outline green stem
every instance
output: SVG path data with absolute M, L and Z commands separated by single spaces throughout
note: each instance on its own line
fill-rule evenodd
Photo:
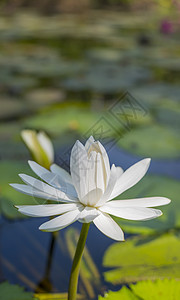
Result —
M 68 296 L 68 300 L 76 300 L 77 290 L 78 281 L 80 266 L 82 256 L 87 237 L 90 224 L 91 223 L 83 223 L 80 235 L 77 246 L 73 262 L 71 272 L 69 283 Z

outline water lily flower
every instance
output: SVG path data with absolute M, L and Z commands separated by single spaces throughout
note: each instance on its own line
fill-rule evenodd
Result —
M 32 156 L 35 161 L 47 168 L 49 168 L 52 163 L 53 163 L 54 159 L 54 151 L 53 146 L 51 141 L 45 132 L 42 131 L 38 132 L 34 131 L 36 130 L 22 130 L 21 132 L 21 136 L 24 142 L 31 153 Z
M 57 201 L 53 204 L 17 206 L 18 210 L 28 216 L 37 217 L 58 216 L 42 224 L 39 228 L 41 230 L 51 232 L 59 230 L 71 224 L 77 220 L 84 223 L 88 223 L 93 222 L 100 231 L 112 239 L 120 241 L 124 240 L 124 235 L 122 230 L 110 215 L 129 220 L 147 220 L 159 217 L 163 213 L 158 209 L 151 208 L 171 203 L 169 199 L 164 197 L 152 197 L 123 200 L 112 200 L 116 197 L 140 181 L 147 171 L 150 163 L 150 158 L 143 159 L 132 166 L 124 172 L 121 167 L 117 167 L 113 164 L 110 169 L 109 159 L 105 149 L 99 141 L 95 141 L 92 135 L 84 145 L 78 141 L 73 146 L 70 159 L 70 174 L 56 164 L 52 164 L 49 171 L 33 161 L 29 161 L 30 167 L 43 181 L 24 174 L 18 174 L 25 184 L 11 184 L 14 188 L 22 193 L 49 200 Z

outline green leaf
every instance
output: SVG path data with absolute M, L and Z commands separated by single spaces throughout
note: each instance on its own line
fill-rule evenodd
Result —
M 37 299 L 38 300 L 67 300 L 68 298 L 68 294 L 66 293 L 55 293 L 53 294 L 41 293 L 39 294 L 35 294 L 35 296 Z M 85 297 L 83 295 L 77 294 L 77 300 L 85 300 Z
M 132 291 L 126 287 L 123 287 L 122 289 L 116 292 L 110 291 L 107 293 L 106 293 L 104 297 L 100 296 L 99 295 L 98 300 L 104 300 L 102 299 L 113 300 L 120 300 L 118 299 L 127 300 L 139 300 L 139 298 L 135 295 L 134 295 Z
M 154 280 L 160 278 L 180 278 L 180 254 L 179 249 L 180 245 L 180 241 L 179 237 L 172 233 L 168 233 L 158 237 L 157 236 L 141 237 L 135 237 L 123 243 L 122 242 L 111 245 L 105 253 L 103 260 L 103 267 L 113 268 L 105 273 L 104 272 L 105 280 L 114 284 L 127 283 L 136 282 L 136 281 L 149 279 Z
M 140 128 L 132 130 L 125 135 L 124 137 L 119 140 L 118 145 L 121 147 L 134 154 L 141 156 L 160 158 L 175 158 L 179 157 L 180 149 L 179 133 L 175 130 L 174 130 L 156 125 L 152 125 L 154 126 Z
M 32 293 L 30 292 L 25 292 L 23 287 L 17 286 L 19 285 L 14 285 L 8 283 L 8 282 L 4 282 L 0 284 L 0 298 L 4 300 L 30 300 L 35 299 L 37 300 L 37 298 L 34 298 Z
M 68 293 L 64 293 L 48 294 L 43 293 L 41 294 L 35 294 L 36 298 L 39 300 L 67 300 L 68 295 L 66 294 Z
M 127 300 L 141 300 L 139 299 L 148 300 L 175 300 L 179 298 L 180 292 L 180 281 L 179 281 L 175 279 L 168 279 L 160 280 L 160 279 L 156 281 L 141 281 L 136 284 L 132 284 L 131 283 L 130 288 L 125 287 L 125 286 L 120 290 L 116 292 L 109 291 L 109 292 L 105 294 L 105 297 L 99 296 L 98 300 L 108 299 L 111 300 L 120 300 L 118 299 Z
M 49 111 L 45 112 L 40 115 L 30 118 L 25 121 L 25 126 L 29 128 L 33 128 L 35 129 L 40 128 L 44 130 L 57 136 L 63 133 L 68 130 L 78 131 L 83 133 L 83 134 L 87 131 L 99 120 L 100 116 L 97 114 L 89 111 L 89 108 L 76 105 L 77 106 L 65 107 L 58 107 L 54 110 Z
M 159 207 L 162 210 L 163 214 L 161 217 L 151 220 L 143 221 L 134 221 L 126 220 L 118 218 L 114 218 L 119 225 L 126 231 L 132 233 L 151 233 L 159 231 L 165 231 L 172 228 L 180 227 L 180 203 L 179 199 L 180 191 L 180 187 L 179 182 L 173 179 L 167 177 L 157 176 L 146 176 L 134 187 L 128 190 L 118 197 L 118 199 L 126 199 L 146 197 L 162 196 L 171 199 L 171 203 L 165 206 Z
M 138 296 L 142 299 L 147 300 L 160 300 L 158 299 L 165 300 L 174 300 L 179 299 L 180 291 L 180 281 L 175 279 L 168 279 L 160 280 L 160 279 L 154 282 L 149 280 L 147 281 L 138 282 L 138 283 L 134 285 L 130 285 L 131 290 Z

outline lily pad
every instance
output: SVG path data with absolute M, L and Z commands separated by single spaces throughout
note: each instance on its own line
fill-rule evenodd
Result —
M 87 108 L 80 106 L 80 108 L 77 104 L 76 106 L 67 107 L 67 106 L 58 107 L 54 110 L 42 113 L 41 115 L 30 118 L 26 120 L 24 125 L 27 127 L 36 129 L 39 128 L 44 130 L 57 136 L 61 134 L 67 130 L 77 131 L 83 133 L 83 134 L 93 126 L 99 119 L 99 115 L 93 112 L 92 112 Z
M 105 294 L 105 297 L 103 297 L 99 296 L 98 300 L 108 299 L 111 300 L 117 300 L 121 299 L 126 300 L 136 300 L 140 299 L 147 300 L 173 300 L 178 299 L 178 298 L 180 294 L 180 281 L 179 281 L 175 279 L 168 279 L 160 280 L 161 279 L 154 281 L 146 280 L 148 281 L 141 281 L 135 284 L 131 284 L 129 288 L 125 287 L 125 286 L 120 290 L 116 292 L 109 291 L 109 292 Z
M 112 62 L 112 63 L 120 61 L 120 60 L 122 56 L 121 52 L 119 50 L 111 49 L 112 48 L 108 49 L 109 48 L 105 49 L 98 48 L 96 49 L 92 49 L 87 52 L 87 57 L 93 61 L 96 62 L 100 62 L 100 61 L 104 62 L 105 61 Z
M 138 296 L 141 297 L 145 300 L 152 300 L 150 299 L 159 300 L 159 299 L 166 300 L 173 300 L 178 299 L 178 298 L 180 294 L 180 281 L 175 279 L 168 279 L 160 280 L 160 279 L 154 282 L 149 280 L 147 281 L 141 281 L 134 285 L 130 285 L 131 290 Z
M 32 299 L 36 300 L 38 299 L 33 297 L 33 293 L 29 292 L 26 292 L 23 287 L 21 287 L 17 285 L 13 285 L 7 282 L 4 282 L 0 284 L 0 298 L 4 300 L 32 300 Z
M 31 90 L 25 97 L 26 101 L 28 101 L 30 106 L 33 108 L 39 108 L 47 105 L 50 104 L 61 102 L 64 98 L 64 93 L 57 89 L 43 88 L 38 88 L 40 89 Z
M 120 290 L 115 292 L 111 291 L 110 290 L 107 294 L 106 292 L 104 297 L 100 296 L 99 295 L 98 300 L 105 300 L 103 299 L 112 300 L 120 300 L 118 299 L 127 300 L 139 300 L 139 296 L 138 298 L 129 288 L 125 287 L 124 287 Z
M 180 245 L 180 241 L 179 237 L 172 233 L 168 233 L 158 237 L 159 236 L 140 237 L 142 238 L 136 237 L 130 239 L 124 243 L 121 242 L 111 245 L 105 253 L 103 260 L 103 267 L 112 268 L 104 273 L 105 280 L 114 284 L 127 283 L 135 282 L 140 280 L 144 280 L 148 279 L 153 280 L 158 279 L 173 278 L 180 279 L 180 270 L 179 266 L 180 262 L 180 254 L 179 249 Z
M 142 221 L 133 221 L 116 218 L 115 219 L 118 223 L 126 232 L 135 233 L 153 233 L 159 231 L 165 231 L 176 227 L 180 228 L 180 200 L 179 202 L 180 187 L 179 182 L 173 179 L 165 177 L 159 176 L 145 176 L 137 185 L 132 188 L 128 190 L 118 197 L 118 199 L 129 199 L 145 197 L 162 196 L 166 197 L 171 199 L 171 203 L 167 205 L 159 208 L 163 211 L 163 215 L 160 217 L 152 220 Z
M 165 158 L 170 158 L 174 159 L 180 156 L 180 146 L 179 135 L 178 131 L 170 129 L 164 126 L 164 127 L 158 125 L 154 125 L 150 127 L 143 127 L 132 130 L 126 134 L 123 138 L 119 140 L 118 145 L 123 148 L 132 153 L 140 156 L 144 156 L 158 158 L 162 159 Z
M 42 293 L 38 294 L 35 294 L 35 296 L 37 299 L 38 300 L 67 300 L 68 296 L 68 294 L 66 293 L 52 293 L 54 294 L 46 293 Z M 83 295 L 77 294 L 77 300 L 85 300 L 85 297 Z

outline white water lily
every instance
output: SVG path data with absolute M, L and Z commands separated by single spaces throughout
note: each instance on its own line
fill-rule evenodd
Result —
M 71 224 L 77 220 L 86 223 L 93 222 L 102 233 L 111 238 L 119 241 L 124 240 L 124 235 L 122 230 L 110 215 L 130 220 L 147 220 L 159 217 L 163 213 L 158 209 L 150 208 L 168 204 L 170 200 L 164 197 L 154 197 L 123 200 L 112 200 L 116 197 L 139 182 L 147 171 L 151 160 L 148 158 L 141 160 L 129 168 L 124 172 L 121 167 L 117 167 L 113 164 L 110 169 L 109 159 L 105 149 L 99 141 L 94 141 L 94 137 L 90 137 L 87 141 L 85 145 L 77 141 L 72 149 L 70 161 L 70 167 L 71 175 L 56 164 L 51 165 L 50 170 L 47 170 L 33 161 L 29 161 L 30 167 L 43 181 L 24 174 L 18 174 L 26 185 L 20 184 L 10 184 L 17 190 L 23 193 L 44 199 L 57 201 L 57 204 L 35 205 L 31 205 L 17 206 L 18 210 L 25 215 L 36 217 L 59 216 L 44 223 L 38 229 L 51 232 L 59 230 Z
M 21 136 L 24 142 L 31 153 L 33 159 L 41 165 L 45 166 L 45 167 L 49 168 L 52 163 L 53 163 L 54 159 L 54 149 L 51 141 L 47 135 L 44 131 L 37 132 L 34 130 L 30 130 L 26 129 L 28 130 L 22 130 L 21 132 Z

